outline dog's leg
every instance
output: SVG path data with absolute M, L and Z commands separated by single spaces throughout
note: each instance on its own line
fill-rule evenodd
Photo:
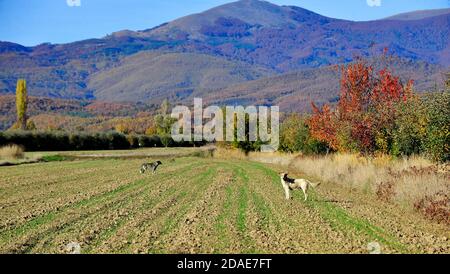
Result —
M 291 198 L 290 196 L 290 192 L 289 187 L 286 185 L 287 184 L 283 182 L 283 184 L 282 182 L 283 188 L 285 192 L 285 196 L 286 200 L 290 200 Z
M 308 185 L 304 185 L 303 187 L 302 185 L 303 195 L 305 195 L 305 203 L 307 199 L 308 201 Z

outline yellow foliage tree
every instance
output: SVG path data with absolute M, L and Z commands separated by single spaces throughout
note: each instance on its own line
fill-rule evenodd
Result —
M 116 125 L 115 128 L 116 131 L 124 134 L 128 134 L 129 133 L 129 129 L 128 126 L 123 123 L 120 123 Z
M 157 130 L 155 126 L 151 126 L 147 128 L 145 132 L 145 135 L 155 135 L 157 134 Z
M 26 115 L 28 100 L 26 82 L 27 81 L 23 79 L 19 79 L 17 82 L 16 91 L 16 101 L 17 115 L 17 119 L 18 127 L 23 130 L 26 130 L 27 126 L 27 115 Z

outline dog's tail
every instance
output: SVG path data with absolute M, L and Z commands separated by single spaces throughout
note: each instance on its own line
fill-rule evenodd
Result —
M 314 188 L 320 185 L 321 183 L 322 182 L 314 183 L 313 183 L 309 181 L 307 181 L 309 185 L 313 187 Z

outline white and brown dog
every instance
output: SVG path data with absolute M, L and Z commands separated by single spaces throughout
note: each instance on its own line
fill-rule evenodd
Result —
M 280 173 L 281 181 L 283 188 L 285 192 L 285 196 L 287 200 L 291 199 L 290 191 L 297 190 L 295 189 L 300 189 L 303 191 L 305 199 L 304 200 L 306 201 L 308 197 L 307 192 L 310 186 L 315 187 L 321 184 L 319 183 L 315 184 L 305 179 L 295 179 L 289 178 L 287 173 Z

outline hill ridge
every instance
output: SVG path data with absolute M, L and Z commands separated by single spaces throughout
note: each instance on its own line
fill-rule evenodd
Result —
M 279 6 L 265 1 L 241 0 L 172 21 L 153 28 L 137 32 L 124 30 L 99 39 L 89 39 L 66 44 L 42 44 L 35 47 L 27 47 L 7 42 L 0 42 L 0 94 L 10 94 L 15 92 L 15 85 L 18 78 L 26 78 L 30 95 L 56 98 L 77 99 L 99 99 L 113 101 L 159 101 L 165 98 L 187 98 L 191 95 L 208 91 L 212 93 L 252 80 L 266 77 L 272 74 L 282 74 L 311 69 L 319 71 L 323 67 L 351 62 L 357 57 L 372 58 L 380 55 L 387 47 L 393 55 L 410 60 L 410 70 L 422 66 L 423 75 L 416 75 L 431 85 L 436 77 L 436 72 L 425 74 L 427 70 L 422 63 L 445 71 L 450 65 L 450 14 L 446 14 L 417 20 L 385 20 L 358 22 L 329 18 L 299 7 L 291 6 Z M 134 74 L 117 85 L 117 81 L 125 78 L 130 67 Z M 196 57 L 188 64 L 188 54 Z M 165 83 L 172 77 L 178 79 L 172 83 Z M 434 86 L 423 85 L 422 89 L 430 89 Z M 169 63 L 168 53 L 173 54 Z M 313 84 L 304 90 L 312 90 Z M 160 56 L 152 59 L 149 55 Z M 151 73 L 147 68 L 154 68 Z

